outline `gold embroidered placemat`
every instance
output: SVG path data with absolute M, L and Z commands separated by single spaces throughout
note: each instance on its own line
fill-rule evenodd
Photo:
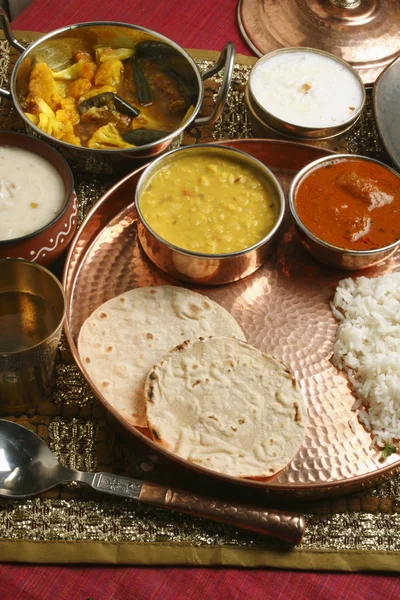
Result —
M 338 499 L 298 504 L 286 507 L 304 512 L 307 525 L 305 536 L 300 546 L 292 548 L 225 525 L 140 505 L 127 500 L 110 500 L 78 484 L 67 484 L 34 499 L 22 501 L 0 500 L 0 560 L 39 563 L 92 563 L 162 565 L 225 565 L 254 567 L 269 566 L 300 569 L 353 570 L 378 570 L 397 571 L 400 557 L 400 474 L 378 487 Z M 173 485 L 175 478 L 183 480 L 180 468 L 155 454 L 140 441 L 127 436 L 113 423 L 87 386 L 69 357 L 68 350 L 62 341 L 60 362 L 57 367 L 57 380 L 53 397 L 29 414 L 2 416 L 29 427 L 45 440 L 62 463 L 69 467 L 87 471 L 103 470 Z M 185 136 L 183 143 L 253 137 L 244 106 L 244 86 L 254 58 L 237 56 L 231 88 L 222 118 L 212 127 L 193 130 Z M 362 117 L 346 142 L 348 151 L 387 160 L 376 131 L 370 96 Z M 115 177 L 74 173 L 81 219 L 94 202 L 115 182 Z M 18 54 L 4 40 L 0 42 L 0 86 L 6 87 Z M 24 127 L 9 101 L 3 100 L 0 111 L 0 128 L 23 132 Z M 274 502 L 260 491 L 237 488 L 228 491 L 237 500 L 273 506 Z M 198 477 L 195 484 L 204 495 L 226 495 L 228 490 L 220 483 Z M 218 58 L 216 52 L 193 50 L 192 54 L 202 71 Z M 209 109 L 220 82 L 218 76 L 206 84 L 205 114 Z M 27 32 L 16 32 L 22 43 L 28 43 L 40 36 Z

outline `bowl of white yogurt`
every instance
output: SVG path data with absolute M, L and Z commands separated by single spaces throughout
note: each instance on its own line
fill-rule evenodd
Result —
M 21 134 L 1 132 L 0 140 L 0 258 L 21 258 L 46 266 L 58 258 L 68 245 L 72 238 L 77 226 L 77 203 L 72 172 L 64 158 L 55 150 L 40 140 Z
M 257 121 L 278 134 L 301 141 L 327 139 L 338 136 L 349 130 L 359 117 L 364 106 L 366 97 L 364 85 L 359 75 L 351 66 L 341 59 L 324 51 L 303 47 L 289 47 L 274 51 L 260 58 L 251 69 L 246 91 L 246 100 L 249 111 Z

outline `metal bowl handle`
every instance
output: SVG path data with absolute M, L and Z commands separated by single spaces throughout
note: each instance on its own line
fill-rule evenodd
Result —
M 18 52 L 22 53 L 25 52 L 25 47 L 17 40 L 13 34 L 10 24 L 8 16 L 4 9 L 0 8 L 0 26 L 4 33 L 6 39 L 12 47 L 13 46 Z M 11 92 L 5 89 L 0 88 L 0 96 L 8 99 L 12 99 Z
M 224 75 L 220 90 L 217 97 L 215 106 L 211 114 L 205 117 L 199 117 L 193 121 L 192 126 L 201 126 L 213 124 L 219 117 L 226 101 L 234 67 L 235 51 L 235 47 L 232 42 L 228 42 L 222 51 L 219 59 L 216 64 L 202 75 L 203 81 L 211 77 L 220 71 L 224 66 L 225 68 Z

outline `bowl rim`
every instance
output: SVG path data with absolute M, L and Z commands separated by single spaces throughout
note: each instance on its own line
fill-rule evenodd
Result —
M 372 162 L 381 166 L 395 174 L 398 178 L 400 184 L 400 175 L 396 170 L 382 162 L 372 158 L 360 155 L 343 153 L 331 156 L 323 157 L 311 162 L 300 170 L 292 181 L 288 194 L 289 207 L 291 214 L 297 225 L 310 239 L 329 250 L 349 256 L 373 256 L 383 252 L 396 248 L 400 243 L 400 238 L 388 245 L 366 250 L 348 249 L 333 245 L 323 240 L 311 232 L 303 223 L 297 213 L 295 206 L 295 195 L 298 187 L 303 179 L 311 173 L 315 168 L 324 163 L 329 163 L 335 161 L 361 160 L 367 162 Z
M 260 57 L 253 66 L 250 72 L 247 85 L 250 91 L 250 96 L 258 107 L 268 118 L 272 118 L 285 131 L 288 125 L 291 128 L 298 128 L 306 134 L 318 131 L 326 131 L 335 133 L 338 130 L 344 127 L 351 126 L 359 117 L 365 105 L 366 99 L 366 93 L 365 86 L 358 72 L 347 62 L 341 58 L 333 54 L 320 49 L 304 46 L 291 46 L 276 49 Z M 322 126 L 307 126 L 282 119 L 269 111 L 260 104 L 252 90 L 252 79 L 259 66 L 274 56 L 293 52 L 304 52 L 318 54 L 326 57 L 346 67 L 355 77 L 359 82 L 362 92 L 362 101 L 357 111 L 346 120 L 332 126 L 328 125 Z
M 12 71 L 10 83 L 10 90 L 14 106 L 24 122 L 38 134 L 51 142 L 56 142 L 63 147 L 75 150 L 79 152 L 94 152 L 100 155 L 113 155 L 124 153 L 134 154 L 151 149 L 162 143 L 172 142 L 172 140 L 184 132 L 187 127 L 196 117 L 201 107 L 204 96 L 204 83 L 199 69 L 197 65 L 186 49 L 166 36 L 153 30 L 138 25 L 115 21 L 89 21 L 85 22 L 68 25 L 45 34 L 28 46 L 18 59 Z M 199 88 L 197 100 L 196 104 L 192 113 L 179 127 L 164 137 L 150 143 L 130 148 L 114 148 L 116 149 L 91 148 L 75 145 L 56 138 L 46 133 L 36 126 L 26 117 L 21 105 L 20 99 L 15 91 L 17 74 L 20 66 L 30 53 L 42 43 L 47 41 L 61 34 L 86 27 L 99 27 L 101 26 L 124 27 L 133 30 L 137 30 L 148 34 L 155 37 L 159 41 L 165 42 L 177 50 L 191 66 L 196 77 Z
M 14 245 L 39 235 L 54 225 L 62 218 L 69 207 L 75 195 L 74 184 L 74 179 L 71 168 L 68 163 L 60 153 L 53 147 L 43 141 L 25 134 L 4 131 L 0 133 L 0 138 L 4 135 L 14 137 L 18 140 L 24 139 L 40 148 L 44 148 L 54 156 L 56 161 L 59 160 L 64 163 L 70 184 L 70 193 L 64 184 L 64 200 L 62 209 L 50 222 L 38 229 L 26 235 L 10 239 L 0 240 L 0 247 Z M 7 146 L 20 148 L 39 155 L 56 169 L 57 173 L 62 177 L 61 173 L 55 164 L 47 159 L 43 154 L 34 152 L 34 149 L 27 149 L 17 144 L 16 145 L 4 144 L 0 143 L 0 147 L 5 147 Z
M 142 224 L 148 232 L 156 238 L 156 240 L 175 252 L 198 259 L 207 260 L 235 258 L 249 253 L 263 245 L 271 239 L 277 232 L 283 220 L 285 211 L 285 196 L 282 188 L 278 180 L 271 170 L 259 160 L 244 151 L 228 146 L 223 146 L 216 144 L 197 144 L 182 147 L 169 151 L 148 165 L 142 173 L 138 181 L 135 192 L 135 204 L 139 219 Z M 231 154 L 238 158 L 237 162 L 240 162 L 240 157 L 244 157 L 248 163 L 253 163 L 256 169 L 264 174 L 269 180 L 276 194 L 280 204 L 277 219 L 273 227 L 263 238 L 253 245 L 243 249 L 228 253 L 221 253 L 207 254 L 184 249 L 164 239 L 152 229 L 143 216 L 140 206 L 140 194 L 147 181 L 162 167 L 161 163 L 170 161 L 170 157 L 175 154 L 190 153 L 200 154 L 208 152 L 224 155 Z

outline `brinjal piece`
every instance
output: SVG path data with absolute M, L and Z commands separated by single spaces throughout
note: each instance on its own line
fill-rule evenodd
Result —
M 132 105 L 128 103 L 121 97 L 114 93 L 114 104 L 117 110 L 122 113 L 132 117 L 134 118 L 139 116 L 140 112 L 137 108 Z
M 149 84 L 141 68 L 135 59 L 131 57 L 130 61 L 132 66 L 137 96 L 139 103 L 143 106 L 148 106 L 152 104 L 152 92 Z
M 87 111 L 92 108 L 104 106 L 109 103 L 114 103 L 114 92 L 105 92 L 100 94 L 93 96 L 82 102 L 77 106 L 77 111 L 81 114 Z
M 125 101 L 119 96 L 112 92 L 103 92 L 103 93 L 93 96 L 82 102 L 77 107 L 77 111 L 81 114 L 95 107 L 97 108 L 111 104 L 120 112 L 128 115 L 134 118 L 139 116 L 140 112 L 139 110 Z
M 143 128 L 137 128 L 139 129 L 129 131 L 123 134 L 122 137 L 124 141 L 135 146 L 139 146 L 155 142 L 165 137 L 171 133 L 166 131 L 159 130 L 155 130 Z

